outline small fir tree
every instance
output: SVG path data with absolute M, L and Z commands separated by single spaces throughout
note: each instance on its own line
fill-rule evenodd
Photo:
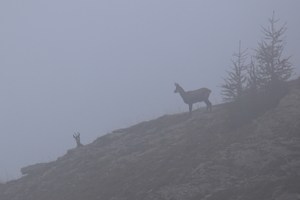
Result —
M 290 78 L 293 72 L 293 67 L 289 61 L 290 57 L 283 57 L 283 53 L 285 45 L 284 39 L 284 35 L 287 29 L 286 24 L 284 24 L 279 28 L 276 26 L 279 21 L 280 20 L 275 18 L 275 12 L 273 12 L 272 18 L 269 19 L 269 27 L 262 27 L 262 31 L 265 38 L 258 44 L 258 48 L 256 50 L 256 56 L 257 67 L 258 71 L 257 72 L 258 78 L 262 87 L 277 86 L 278 82 L 286 81 Z
M 233 64 L 231 70 L 227 72 L 228 76 L 228 77 L 224 79 L 225 83 L 222 86 L 222 93 L 224 101 L 235 101 L 241 98 L 245 89 L 246 85 L 247 78 L 245 73 L 247 69 L 246 60 L 247 56 L 246 51 L 241 49 L 241 40 L 239 43 L 239 48 L 238 53 L 233 53 L 232 64 Z

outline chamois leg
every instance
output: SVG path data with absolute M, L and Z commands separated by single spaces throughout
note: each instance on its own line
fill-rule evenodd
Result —
M 193 104 L 189 104 L 189 112 L 190 116 L 192 112 L 192 108 Z
M 206 103 L 207 107 L 207 111 L 210 111 L 211 113 L 212 109 L 212 104 L 208 99 L 204 101 Z

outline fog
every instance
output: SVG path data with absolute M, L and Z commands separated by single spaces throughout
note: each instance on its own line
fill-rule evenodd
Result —
M 207 87 L 212 90 L 211 100 L 213 104 L 221 103 L 220 87 L 226 74 L 225 72 L 231 65 L 232 54 L 238 50 L 238 43 L 240 39 L 244 48 L 248 48 L 250 54 L 262 38 L 261 27 L 266 25 L 274 9 L 281 23 L 287 22 L 285 55 L 292 55 L 291 61 L 296 67 L 295 77 L 299 75 L 300 53 L 300 32 L 299 15 L 300 0 L 250 0 L 246 1 L 232 0 L 223 1 L 177 0 L 126 1 L 122 0 L 53 0 L 49 1 L 33 0 L 0 0 L 0 89 L 1 93 L 0 104 L 0 137 L 0 181 L 5 181 L 19 177 L 21 167 L 39 162 L 48 162 L 64 154 L 76 145 L 71 135 L 76 131 L 80 131 L 83 145 L 89 143 L 98 137 L 115 129 L 126 127 L 145 120 L 149 120 L 163 115 L 187 111 L 188 109 L 178 94 L 174 94 L 174 82 L 179 82 L 186 90 Z

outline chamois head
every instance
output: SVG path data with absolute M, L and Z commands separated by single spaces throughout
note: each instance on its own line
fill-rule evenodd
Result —
M 176 90 L 175 88 L 174 93 L 178 93 L 180 90 L 181 89 L 182 89 L 180 85 L 177 83 L 175 83 Z
M 74 140 L 75 139 L 77 146 L 78 147 L 83 146 L 80 141 L 80 133 L 79 132 L 75 132 L 73 135 Z

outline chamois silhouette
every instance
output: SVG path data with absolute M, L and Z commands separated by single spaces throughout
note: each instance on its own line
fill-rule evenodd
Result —
M 200 102 L 204 101 L 207 106 L 207 110 L 210 111 L 212 110 L 212 105 L 208 98 L 211 92 L 211 90 L 207 88 L 201 88 L 196 90 L 190 91 L 186 91 L 177 83 L 175 83 L 175 85 L 176 89 L 175 89 L 174 93 L 179 93 L 185 103 L 189 105 L 189 114 L 193 113 L 192 112 L 192 107 L 194 103 Z
M 74 140 L 75 139 L 77 146 L 78 147 L 79 147 L 83 146 L 80 141 L 80 134 L 78 131 L 76 134 L 76 131 L 73 135 Z

